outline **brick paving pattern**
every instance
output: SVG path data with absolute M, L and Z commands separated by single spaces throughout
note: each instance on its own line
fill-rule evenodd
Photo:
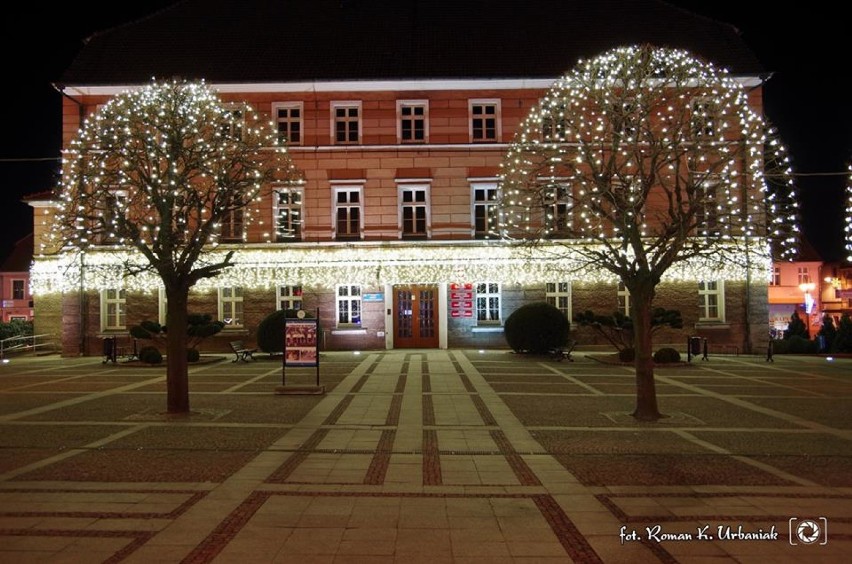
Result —
M 174 562 L 489 563 L 697 562 L 836 562 L 852 560 L 852 360 L 778 356 L 771 366 L 758 357 L 713 356 L 710 361 L 657 370 L 660 407 L 669 417 L 653 424 L 633 421 L 633 371 L 580 351 L 569 364 L 497 351 L 416 350 L 363 353 L 325 353 L 320 376 L 326 395 L 284 396 L 273 394 L 282 377 L 278 360 L 235 365 L 226 359 L 191 367 L 191 415 L 165 415 L 164 369 L 101 364 L 99 358 L 21 357 L 0 368 L 0 562 Z M 808 519 L 827 524 L 828 532 L 809 543 L 789 527 Z M 287 370 L 288 385 L 313 384 L 314 369 Z

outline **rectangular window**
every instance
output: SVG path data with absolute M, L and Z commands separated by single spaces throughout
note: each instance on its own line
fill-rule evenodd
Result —
M 699 236 L 707 237 L 718 237 L 720 233 L 719 210 L 718 196 L 719 192 L 717 179 L 708 179 L 703 181 L 700 185 L 696 187 L 696 196 L 699 200 L 696 204 L 696 224 Z
M 469 104 L 470 118 L 470 137 L 472 142 L 495 142 L 499 141 L 500 121 L 500 100 L 470 100 Z
M 227 328 L 242 328 L 244 325 L 243 308 L 243 291 L 242 287 L 221 287 L 219 290 L 219 319 L 224 322 Z
M 221 127 L 221 136 L 236 139 L 242 139 L 245 112 L 246 108 L 243 104 L 226 104 Z
M 302 144 L 302 126 L 303 106 L 301 102 L 295 102 L 293 103 L 279 103 L 273 104 L 272 109 L 273 118 L 277 129 L 278 139 L 280 143 L 292 146 Z
M 332 114 L 332 137 L 336 145 L 357 144 L 360 142 L 360 121 L 361 107 L 360 102 L 338 102 L 332 104 L 331 108 Z
M 624 139 L 634 137 L 638 131 L 639 117 L 637 113 L 638 105 L 635 100 L 626 99 L 613 104 L 611 107 L 611 122 L 615 133 L 620 137 Z
M 562 185 L 552 185 L 545 189 L 544 215 L 546 231 L 546 236 L 554 238 L 564 238 L 569 235 L 572 225 L 572 216 L 573 204 L 570 187 Z
M 21 300 L 25 299 L 25 280 L 12 280 L 12 294 L 11 298 L 14 300 Z
M 619 312 L 628 317 L 630 316 L 630 294 L 624 283 L 619 281 L 617 287 L 617 308 Z
M 501 292 L 499 283 L 477 283 L 476 288 L 476 311 L 477 321 L 479 325 L 498 324 L 501 322 Z
M 335 232 L 335 238 L 338 240 L 356 240 L 361 238 L 362 199 L 361 194 L 362 192 L 361 187 L 335 187 L 333 191 L 334 196 Z
M 400 143 L 423 143 L 428 142 L 428 101 L 397 101 L 398 123 L 398 137 Z
M 699 281 L 698 285 L 699 293 L 699 321 L 724 321 L 724 302 L 723 281 Z
M 276 224 L 275 239 L 278 242 L 301 240 L 303 220 L 302 213 L 302 190 L 293 188 L 279 188 L 274 191 L 273 203 L 274 201 L 274 215 Z
M 403 238 L 427 238 L 429 210 L 428 186 L 418 185 L 406 185 L 399 188 L 400 214 L 400 226 Z
M 101 330 L 108 331 L 122 330 L 126 329 L 126 291 L 123 289 L 113 289 L 101 290 Z
M 780 266 L 773 266 L 773 274 L 770 283 L 771 286 L 781 286 L 781 270 Z
M 555 283 L 546 283 L 546 301 L 561 311 L 566 317 L 570 321 L 572 317 L 571 300 L 571 286 L 570 282 L 559 282 Z
M 98 243 L 108 245 L 119 244 L 122 238 L 118 234 L 125 232 L 126 224 L 124 220 L 127 216 L 127 210 L 129 198 L 127 190 L 119 189 L 110 189 L 105 195 L 102 203 L 103 209 L 99 211 L 101 225 L 95 227 L 100 234 Z
M 302 310 L 302 294 L 303 296 L 302 286 L 279 286 L 277 288 L 277 309 L 282 310 Z
M 542 140 L 549 142 L 564 142 L 569 141 L 571 137 L 566 116 L 565 107 L 565 103 L 551 103 L 551 106 L 542 110 Z
M 716 133 L 717 106 L 715 101 L 707 98 L 699 98 L 692 101 L 692 109 L 690 125 L 693 136 L 697 138 L 705 138 L 714 136 Z
M 472 185 L 473 199 L 472 197 L 474 225 L 474 234 L 475 238 L 486 238 L 492 235 L 496 227 L 496 215 L 498 199 L 498 192 L 497 183 L 477 183 Z
M 798 267 L 797 272 L 798 284 L 803 284 L 810 283 L 811 279 L 809 273 L 809 267 Z
M 338 326 L 361 326 L 361 289 L 360 285 L 337 285 L 337 292 L 336 304 L 337 316 L 337 322 Z
M 236 207 L 235 203 L 233 206 L 229 206 L 230 209 L 224 212 L 220 226 L 220 241 L 225 243 L 230 242 L 242 242 L 245 232 L 245 213 L 243 207 Z

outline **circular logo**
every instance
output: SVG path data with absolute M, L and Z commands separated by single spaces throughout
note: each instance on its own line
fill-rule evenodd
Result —
M 819 524 L 812 520 L 807 519 L 801 521 L 796 528 L 796 534 L 799 540 L 804 544 L 811 544 L 819 540 L 821 535 L 821 529 Z

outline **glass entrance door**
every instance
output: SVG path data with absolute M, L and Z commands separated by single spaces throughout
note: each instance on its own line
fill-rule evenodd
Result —
M 402 285 L 393 287 L 394 327 L 394 348 L 438 348 L 438 287 L 434 285 Z

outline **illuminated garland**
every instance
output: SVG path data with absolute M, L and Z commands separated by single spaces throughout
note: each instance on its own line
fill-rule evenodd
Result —
M 848 252 L 847 261 L 852 262 L 852 163 L 849 167 L 850 174 L 848 180 L 846 188 L 847 201 L 846 208 L 845 226 L 846 244 L 845 248 Z
M 584 268 L 586 259 L 579 253 L 566 253 L 564 248 L 548 247 L 541 247 L 531 256 L 527 250 L 498 243 L 477 244 L 406 245 L 320 246 L 301 247 L 297 245 L 276 248 L 248 247 L 239 250 L 234 257 L 235 265 L 214 278 L 202 280 L 195 288 L 202 291 L 218 287 L 237 286 L 249 289 L 272 288 L 278 285 L 300 285 L 311 288 L 332 288 L 343 281 L 371 286 L 402 283 L 441 283 L 454 280 L 495 282 L 539 287 L 546 281 L 571 281 L 593 283 L 615 283 L 617 278 L 603 270 Z M 31 270 L 32 293 L 36 295 L 79 291 L 81 271 L 84 278 L 82 286 L 86 291 L 120 287 L 133 291 L 153 291 L 162 285 L 157 275 L 149 271 L 127 276 L 127 263 L 145 266 L 139 254 L 126 251 L 104 251 L 84 254 L 65 253 L 59 256 L 37 257 Z M 708 256 L 679 264 L 666 273 L 665 281 L 726 280 L 745 280 L 747 267 L 729 262 L 721 263 Z M 755 242 L 750 250 L 753 254 L 751 265 L 753 278 L 764 278 L 771 265 L 770 257 Z M 209 259 L 219 261 L 226 252 L 220 248 Z
M 762 118 L 749 107 L 747 90 L 725 71 L 701 61 L 685 51 L 642 46 L 615 49 L 593 59 L 580 61 L 574 69 L 557 81 L 523 121 L 501 166 L 501 197 L 499 211 L 491 225 L 495 236 L 534 244 L 556 239 L 569 240 L 566 253 L 583 254 L 589 266 L 632 274 L 648 269 L 659 273 L 683 260 L 712 255 L 718 260 L 741 260 L 740 256 L 725 257 L 720 254 L 739 249 L 732 241 L 765 238 L 779 259 L 792 259 L 797 249 L 798 237 L 796 196 L 786 152 Z M 698 236 L 685 240 L 683 234 Z

